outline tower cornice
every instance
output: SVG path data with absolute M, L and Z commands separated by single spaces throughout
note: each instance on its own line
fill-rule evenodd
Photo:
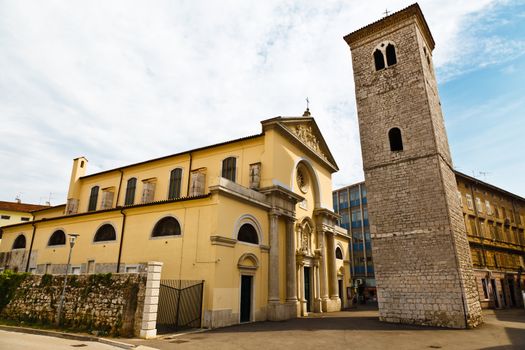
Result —
M 345 36 L 344 39 L 350 47 L 354 47 L 357 42 L 378 32 L 386 29 L 397 23 L 407 20 L 414 17 L 421 30 L 430 50 L 434 50 L 435 43 L 427 23 L 419 5 L 415 3 L 408 7 L 392 14 L 357 30 Z

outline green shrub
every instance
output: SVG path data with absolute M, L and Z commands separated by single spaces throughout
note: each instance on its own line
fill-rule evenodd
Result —
M 16 273 L 9 270 L 4 270 L 0 275 L 0 313 L 4 308 L 10 301 L 15 294 L 17 289 L 20 284 L 29 274 L 27 273 Z

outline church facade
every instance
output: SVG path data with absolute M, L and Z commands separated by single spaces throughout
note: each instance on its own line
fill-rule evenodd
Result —
M 0 268 L 43 274 L 65 273 L 69 247 L 66 243 L 68 234 L 79 234 L 72 254 L 70 272 L 79 274 L 90 273 L 130 273 L 143 271 L 149 260 L 163 262 L 162 279 L 189 280 L 204 280 L 202 327 L 217 327 L 251 321 L 288 319 L 312 312 L 326 312 L 338 310 L 348 304 L 345 291 L 350 285 L 349 254 L 349 238 L 346 231 L 337 226 L 338 215 L 331 210 L 331 176 L 338 168 L 314 120 L 307 111 L 302 117 L 279 117 L 262 121 L 262 130 L 260 134 L 93 174 L 86 175 L 88 160 L 81 156 L 73 161 L 67 204 L 35 214 L 35 221 L 2 227 L 3 238 L 0 247 Z

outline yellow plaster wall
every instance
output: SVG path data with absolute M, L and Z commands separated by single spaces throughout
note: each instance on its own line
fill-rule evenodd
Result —
M 0 227 L 9 225 L 18 224 L 22 222 L 22 217 L 29 218 L 29 220 L 33 220 L 33 216 L 31 213 L 25 212 L 15 211 L 1 210 L 0 213 L 2 215 L 6 215 L 10 217 L 9 219 L 0 219 Z

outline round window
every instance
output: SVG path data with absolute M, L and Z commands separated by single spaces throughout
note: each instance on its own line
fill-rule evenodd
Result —
M 297 171 L 296 178 L 298 186 L 301 191 L 301 192 L 306 193 L 308 190 L 309 181 L 307 173 L 303 166 L 298 166 Z

